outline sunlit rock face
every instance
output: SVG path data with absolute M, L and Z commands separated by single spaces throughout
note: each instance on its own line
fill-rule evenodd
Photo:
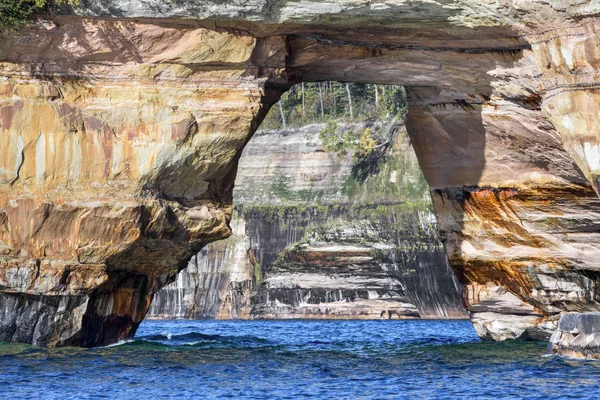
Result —
M 293 129 L 259 131 L 247 145 L 240 160 L 234 193 L 235 206 L 232 221 L 233 235 L 228 239 L 210 244 L 199 253 L 173 283 L 156 293 L 148 318 L 272 318 L 343 318 L 359 319 L 400 318 L 467 318 L 460 294 L 462 289 L 450 268 L 438 236 L 427 187 L 403 126 L 392 116 L 374 122 L 342 123 L 337 130 L 387 132 L 390 144 L 376 169 L 362 183 L 351 174 L 356 162 L 352 151 L 339 154 L 324 147 L 321 136 L 326 124 L 312 124 Z M 270 111 L 279 116 L 279 109 Z
M 148 310 L 154 292 L 174 279 L 177 273 L 204 244 L 230 235 L 231 190 L 237 155 L 268 105 L 264 85 L 249 62 L 258 46 L 256 37 L 224 34 L 204 29 L 181 29 L 129 22 L 83 20 L 78 18 L 40 25 L 2 39 L 0 85 L 0 253 L 0 301 L 3 312 L 0 339 L 44 345 L 102 345 L 131 337 Z
M 566 313 L 562 315 L 558 323 L 557 329 L 553 334 L 550 340 L 547 351 L 550 354 L 554 354 L 574 358 L 583 358 L 600 359 L 600 313 L 596 312 L 588 312 L 586 313 Z
M 537 318 L 520 325 L 550 326 L 560 312 L 598 310 L 598 195 L 599 141 L 597 135 L 598 5 L 590 0 L 522 1 L 503 0 L 484 4 L 474 0 L 434 1 L 265 1 L 231 2 L 111 1 L 83 2 L 77 10 L 0 38 L 0 286 L 3 315 L 0 339 L 47 345 L 68 344 L 94 346 L 130 337 L 148 309 L 151 294 L 172 280 L 204 244 L 227 236 L 237 158 L 268 108 L 289 84 L 301 81 L 332 80 L 406 85 L 411 105 L 406 127 L 432 192 L 439 228 L 450 261 L 462 284 L 484 297 L 464 295 L 475 320 L 503 320 L 499 332 L 492 323 L 481 323 L 480 334 L 497 338 L 518 337 L 529 330 L 507 328 L 514 313 L 501 304 L 521 302 L 531 305 L 526 314 Z M 477 315 L 477 302 L 484 302 L 486 316 Z

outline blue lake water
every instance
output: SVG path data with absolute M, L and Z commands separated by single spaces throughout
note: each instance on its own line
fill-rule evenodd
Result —
M 110 347 L 94 349 L 65 348 L 45 349 L 22 345 L 0 343 L 0 398 L 106 398 L 110 399 L 153 398 L 252 398 L 259 399 L 334 398 L 363 399 L 378 398 L 492 398 L 497 399 L 600 398 L 600 363 L 544 356 L 545 344 L 533 342 L 480 342 L 468 321 L 385 320 L 381 321 L 181 321 L 147 321 L 142 324 L 134 341 Z

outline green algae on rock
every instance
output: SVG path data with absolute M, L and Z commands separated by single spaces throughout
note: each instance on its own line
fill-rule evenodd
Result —
M 236 228 L 232 237 L 204 248 L 176 281 L 156 294 L 148 316 L 152 318 L 399 318 L 467 318 L 461 302 L 459 285 L 452 273 L 436 233 L 436 226 L 426 185 L 402 125 L 384 111 L 379 119 L 348 122 L 331 115 L 338 131 L 384 131 L 389 142 L 378 169 L 361 183 L 352 176 L 359 147 L 348 146 L 343 153 L 323 145 L 323 124 L 309 124 L 298 128 L 259 131 L 247 145 L 240 161 L 234 192 L 235 205 L 232 223 Z M 279 117 L 279 110 L 275 107 L 269 115 Z M 352 190 L 347 190 L 350 180 L 353 184 Z

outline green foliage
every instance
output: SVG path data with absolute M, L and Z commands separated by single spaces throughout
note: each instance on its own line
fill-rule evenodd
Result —
M 337 121 L 329 121 L 323 130 L 320 131 L 319 136 L 324 148 L 328 152 L 338 152 L 343 150 L 340 145 L 340 137 L 338 134 L 339 126 Z
M 342 193 L 355 201 L 361 201 L 378 198 L 396 199 L 411 203 L 425 205 L 430 203 L 428 184 L 424 177 L 416 160 L 406 152 L 407 142 L 397 142 L 377 148 L 366 157 L 356 158 L 351 174 L 346 179 L 343 184 Z
M 361 121 L 366 119 L 399 116 L 403 117 L 406 113 L 406 95 L 403 87 L 395 85 L 374 85 L 332 82 L 319 82 L 317 83 L 306 83 L 294 86 L 281 97 L 281 103 L 285 119 L 289 128 L 299 127 L 312 123 L 325 123 L 331 121 L 342 120 L 346 122 Z M 278 105 L 276 105 L 262 123 L 262 127 L 266 129 L 283 129 L 283 119 Z M 350 91 L 350 99 L 347 92 Z
M 408 108 L 406 93 L 403 86 L 388 86 L 384 87 L 382 98 L 383 107 L 390 116 L 397 116 L 401 118 L 405 118 Z
M 323 190 L 302 189 L 295 192 L 295 200 L 305 203 L 321 203 L 322 199 L 325 194 Z
M 0 28 L 9 29 L 15 29 L 24 25 L 30 19 L 33 14 L 45 11 L 54 4 L 59 3 L 66 3 L 74 5 L 78 5 L 80 0 L 58 0 L 55 2 L 48 0 L 0 0 Z
M 379 171 L 381 164 L 385 162 L 388 150 L 394 138 L 397 128 L 394 118 L 389 129 L 375 128 L 367 127 L 360 133 L 350 129 L 340 129 L 337 121 L 330 121 L 319 135 L 325 151 L 339 155 L 344 155 L 352 151 L 354 158 L 354 164 L 352 168 L 352 175 L 358 182 L 363 183 L 367 177 L 375 174 Z
M 283 175 L 278 175 L 274 180 L 271 185 L 270 189 L 270 193 L 274 195 L 278 198 L 284 200 L 288 200 L 292 199 L 294 193 L 292 185 L 293 186 L 291 178 L 287 176 Z
M 366 128 L 364 132 L 362 133 L 360 137 L 358 149 L 354 157 L 362 158 L 367 157 L 373 153 L 377 144 L 377 142 L 372 133 L 370 128 Z
M 284 175 L 277 175 L 268 188 L 268 195 L 271 199 L 275 199 L 280 201 L 289 202 L 314 203 L 319 203 L 324 195 L 323 190 L 316 190 L 308 189 L 294 190 L 292 178 Z
M 340 155 L 345 155 L 350 151 L 354 152 L 355 159 L 358 160 L 370 156 L 375 150 L 379 139 L 374 135 L 371 128 L 367 128 L 361 133 L 351 130 L 340 130 L 337 121 L 330 121 L 319 134 L 324 150 L 328 152 Z
M 24 0 L 0 0 L 0 27 L 13 28 L 21 25 L 30 18 L 33 13 L 40 11 L 45 4 L 45 0 L 26 1 Z
M 406 93 L 402 86 L 387 85 L 346 84 L 334 82 L 325 82 L 321 83 L 308 83 L 292 87 L 281 99 L 281 107 L 275 107 L 262 124 L 264 128 L 281 129 L 285 118 L 288 127 L 302 126 L 312 122 L 327 122 L 319 135 L 325 151 L 342 156 L 350 152 L 354 154 L 355 163 L 351 174 L 360 184 L 370 176 L 377 173 L 384 162 L 390 144 L 393 140 L 395 129 L 377 131 L 368 127 L 363 132 L 357 132 L 351 129 L 340 129 L 340 122 L 383 120 L 391 120 L 394 126 L 394 122 L 403 120 L 408 112 Z
M 414 155 L 409 149 L 410 144 L 404 132 L 403 123 L 407 110 L 406 94 L 402 86 L 352 84 L 323 82 L 319 91 L 319 84 L 304 84 L 304 108 L 302 104 L 302 86 L 297 84 L 282 97 L 282 106 L 288 127 L 306 125 L 315 122 L 325 123 L 318 135 L 324 151 L 338 156 L 338 165 L 345 165 L 352 158 L 351 170 L 340 186 L 337 181 L 326 187 L 296 189 L 294 179 L 281 172 L 273 174 L 273 179 L 262 188 L 257 188 L 255 199 L 272 199 L 274 204 L 301 207 L 334 203 L 342 201 L 353 204 L 402 202 L 403 207 L 409 206 L 421 210 L 427 210 L 431 201 L 427 184 Z M 281 109 L 277 106 L 272 109 L 264 126 L 281 129 Z M 351 92 L 354 118 L 350 118 L 347 88 Z M 321 112 L 321 95 L 323 99 L 323 112 Z M 303 109 L 306 115 L 303 119 Z
M 325 151 L 339 155 L 344 155 L 348 153 L 348 151 L 355 151 L 359 149 L 360 143 L 360 137 L 358 133 L 352 130 L 341 130 L 337 121 L 333 120 L 328 122 L 324 129 L 319 133 L 319 137 L 323 145 Z

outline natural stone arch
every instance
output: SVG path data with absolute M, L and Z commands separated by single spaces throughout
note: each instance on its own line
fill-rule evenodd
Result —
M 303 44 L 291 58 L 292 69 L 299 68 L 302 78 L 319 79 L 321 74 L 328 79 L 345 79 L 350 81 L 374 79 L 373 83 L 406 84 L 410 100 L 407 127 L 423 170 L 431 188 L 440 228 L 451 263 L 466 288 L 464 298 L 478 333 L 489 338 L 524 337 L 547 338 L 554 327 L 557 313 L 571 306 L 567 293 L 578 292 L 577 309 L 586 310 L 597 306 L 594 285 L 593 257 L 574 259 L 572 250 L 584 256 L 587 240 L 598 235 L 592 227 L 571 227 L 569 215 L 584 213 L 592 215 L 598 211 L 598 201 L 563 145 L 559 135 L 541 113 L 542 95 L 527 77 L 520 77 L 515 71 L 535 67 L 540 56 L 508 32 L 506 43 L 517 42 L 515 46 L 469 52 L 464 49 L 448 48 L 435 41 L 420 50 L 392 49 L 363 54 L 354 46 L 339 46 L 337 50 L 315 49 L 320 43 Z M 582 243 L 571 242 L 565 250 L 563 236 L 579 229 L 587 230 L 589 237 Z M 419 79 L 436 81 L 443 87 L 421 86 Z M 499 303 L 505 303 L 505 313 L 488 313 Z M 302 52 L 304 47 L 317 62 L 311 62 Z M 568 290 L 562 288 L 567 282 L 578 282 Z
M 448 263 L 445 251 L 439 239 L 429 191 L 403 123 L 407 107 L 405 88 L 395 85 L 375 85 L 327 81 L 294 85 L 271 110 L 244 150 L 239 162 L 233 193 L 232 236 L 204 247 L 178 275 L 176 280 L 155 294 L 146 319 L 281 319 L 310 318 L 386 319 L 399 318 L 443 319 L 469 318 L 462 304 L 462 289 Z
M 103 2 L 77 11 L 120 18 L 84 18 L 68 15 L 2 37 L 1 125 L 0 212 L 2 339 L 46 345 L 100 345 L 131 337 L 148 308 L 152 293 L 168 283 L 202 245 L 227 235 L 236 160 L 271 104 L 293 82 L 327 80 L 404 84 L 408 89 L 410 104 L 408 126 L 420 163 L 431 186 L 441 231 L 453 266 L 467 288 L 464 299 L 476 314 L 488 302 L 507 302 L 520 316 L 513 333 L 539 336 L 553 327 L 544 323 L 561 310 L 597 309 L 596 271 L 598 198 L 594 195 L 597 147 L 586 124 L 594 128 L 596 52 L 593 9 L 573 1 L 558 8 L 545 3 L 525 10 L 507 1 L 484 8 L 464 0 L 446 4 L 397 2 L 391 5 L 326 2 L 315 12 L 284 1 L 218 6 L 209 1 L 175 8 L 169 1 L 149 9 L 148 4 Z M 480 315 L 479 334 L 494 336 L 496 315 Z M 192 15 L 205 21 L 172 19 Z M 165 19 L 143 19 L 160 13 Z

